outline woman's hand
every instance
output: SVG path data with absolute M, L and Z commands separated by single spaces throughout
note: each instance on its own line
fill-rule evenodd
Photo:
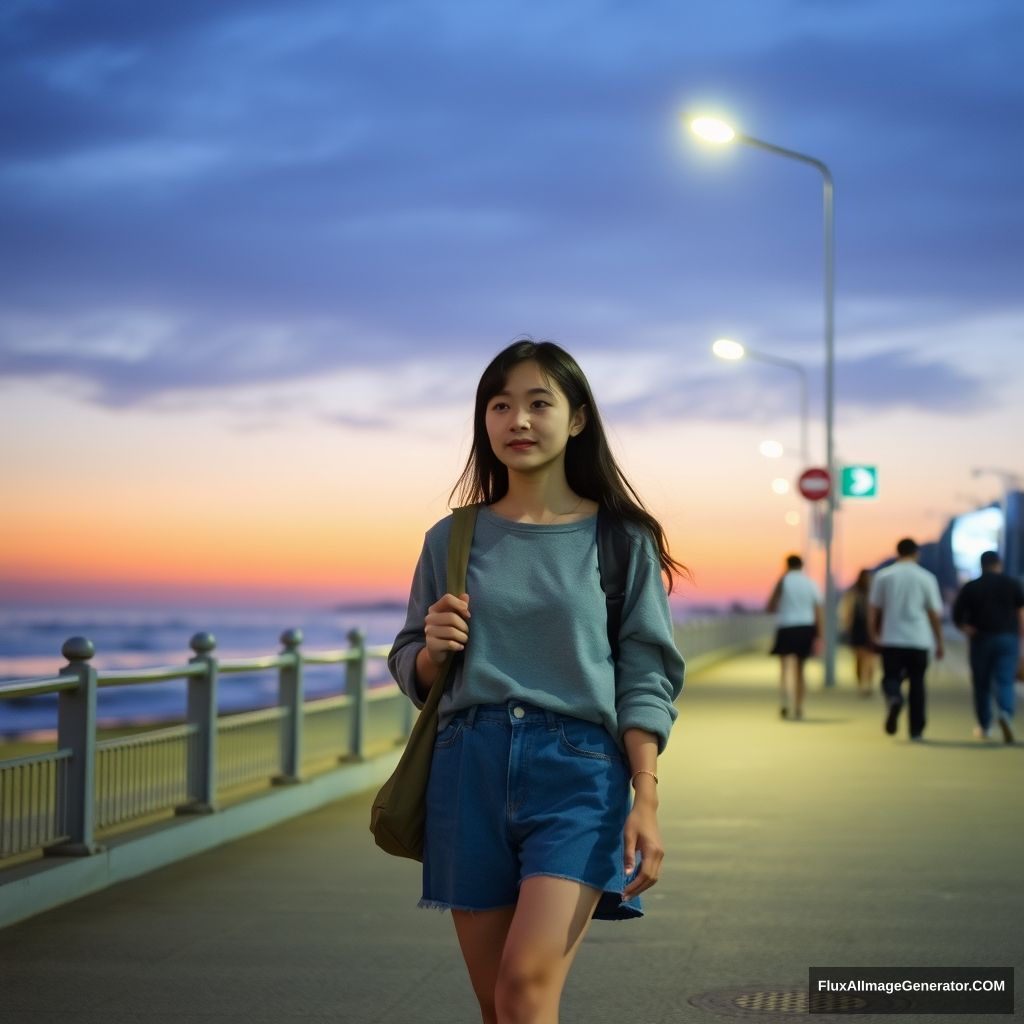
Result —
M 427 609 L 424 628 L 426 647 L 430 660 L 436 665 L 441 665 L 450 653 L 463 651 L 468 640 L 469 595 L 465 593 L 457 597 L 447 593 Z
M 626 886 L 623 896 L 627 900 L 647 890 L 657 882 L 664 854 L 660 831 L 657 820 L 657 801 L 639 792 L 626 822 L 624 832 L 625 854 L 625 871 L 628 878 L 636 866 L 638 851 L 640 855 L 640 869 L 636 877 Z

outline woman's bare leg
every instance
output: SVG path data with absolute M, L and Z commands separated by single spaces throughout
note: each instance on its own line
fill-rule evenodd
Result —
M 793 705 L 794 703 L 793 716 L 797 719 L 803 718 L 803 706 L 805 691 L 805 680 L 804 667 L 805 663 L 802 658 L 795 656 L 792 658 L 794 675 L 793 682 Z
M 569 880 L 545 876 L 534 876 L 524 881 L 507 936 L 496 981 L 495 998 L 498 1024 L 557 1024 L 562 991 L 574 958 L 587 931 L 600 894 L 597 890 Z
M 495 1007 L 495 993 L 500 965 L 507 937 L 516 908 L 514 906 L 490 911 L 476 912 L 452 911 L 453 921 L 474 992 L 480 1005 L 483 1024 L 497 1024 L 498 1019 Z
M 782 655 L 779 660 L 780 666 L 780 709 L 783 717 L 788 717 L 790 713 L 790 685 L 789 678 L 791 674 L 791 664 L 792 656 L 788 655 Z

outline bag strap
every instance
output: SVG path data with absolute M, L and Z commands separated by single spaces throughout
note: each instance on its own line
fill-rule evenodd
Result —
M 600 505 L 597 520 L 597 552 L 601 586 L 606 598 L 607 632 L 613 660 L 617 662 L 619 654 L 619 639 L 630 553 L 629 539 L 621 524 L 609 510 Z M 455 508 L 449 541 L 446 584 L 447 592 L 457 595 L 465 592 L 469 557 L 479 504 Z M 449 655 L 431 689 L 427 702 L 431 704 L 438 702 L 445 685 L 453 657 Z
M 469 558 L 478 507 L 480 507 L 475 504 L 454 509 L 448 548 L 446 586 L 447 592 L 457 595 L 465 592 Z M 438 705 L 449 675 L 454 657 L 453 653 L 448 653 L 424 703 L 423 711 L 430 711 Z
M 454 509 L 453 518 L 448 550 L 447 573 L 447 592 L 457 596 L 465 592 L 469 558 L 478 506 L 475 504 Z
M 597 526 L 597 545 L 598 563 L 601 585 L 606 597 L 607 619 L 607 630 L 613 661 L 617 661 L 619 656 L 619 636 L 625 596 L 626 579 L 630 553 L 629 539 L 617 518 L 602 504 L 598 509 Z

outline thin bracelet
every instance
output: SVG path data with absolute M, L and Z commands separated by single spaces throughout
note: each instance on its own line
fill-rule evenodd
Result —
M 651 776 L 654 780 L 655 784 L 657 785 L 659 781 L 655 772 L 647 769 L 640 769 L 632 773 L 630 780 L 631 784 L 635 785 L 634 781 L 637 775 L 643 774 Z

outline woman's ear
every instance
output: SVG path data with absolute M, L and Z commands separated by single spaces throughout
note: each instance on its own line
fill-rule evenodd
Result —
M 587 421 L 587 417 L 586 406 L 581 406 L 573 415 L 570 424 L 570 428 L 569 432 L 571 437 L 578 436 L 585 428 Z

